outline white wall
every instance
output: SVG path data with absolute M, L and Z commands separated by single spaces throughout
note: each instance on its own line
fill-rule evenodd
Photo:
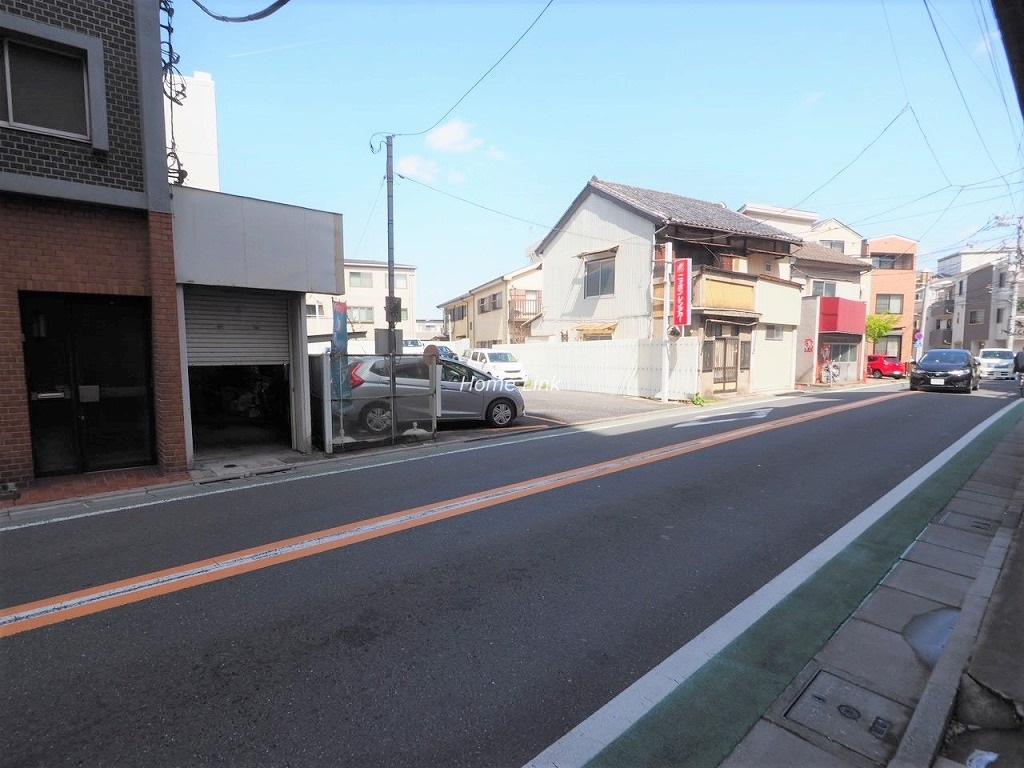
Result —
M 342 215 L 186 187 L 174 187 L 172 201 L 176 277 L 177 283 L 335 294 L 342 293 L 343 256 Z
M 495 347 L 514 353 L 524 364 L 529 374 L 530 386 L 654 398 L 662 396 L 662 377 L 663 342 L 650 340 L 616 339 L 604 341 L 532 343 Z M 670 343 L 668 398 L 672 400 L 689 400 L 697 390 L 699 342 L 696 337 L 684 337 Z
M 561 231 L 557 234 L 543 255 L 543 317 L 535 326 L 534 335 L 558 337 L 559 332 L 568 331 L 573 339 L 572 327 L 582 323 L 607 321 L 619 323 L 614 334 L 615 339 L 650 339 L 652 335 L 652 271 L 654 227 L 652 223 L 597 195 L 589 194 Z M 614 295 L 586 298 L 584 294 L 585 260 L 578 255 L 609 249 L 617 245 Z

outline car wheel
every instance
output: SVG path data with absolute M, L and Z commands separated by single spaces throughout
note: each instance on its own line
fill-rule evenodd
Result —
M 872 372 L 872 377 L 876 379 L 878 379 L 882 378 L 882 374 L 881 370 L 875 368 Z
M 963 392 L 967 394 L 971 394 L 974 388 L 972 379 L 969 379 L 964 386 Z
M 486 414 L 486 420 L 489 425 L 493 427 L 504 427 L 509 425 L 516 417 L 516 410 L 514 404 L 509 400 L 502 397 L 491 402 L 488 406 Z
M 365 407 L 361 413 L 360 418 L 360 422 L 364 429 L 372 434 L 377 435 L 382 434 L 391 430 L 391 410 L 385 402 L 374 402 Z
M 913 382 L 909 382 L 909 390 L 912 391 L 917 391 L 917 388 Z

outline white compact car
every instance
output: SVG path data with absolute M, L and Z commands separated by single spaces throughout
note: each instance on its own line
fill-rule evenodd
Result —
M 467 350 L 462 356 L 463 361 L 497 379 L 510 381 L 519 386 L 523 386 L 529 377 L 525 367 L 512 352 L 491 349 L 477 348 Z
M 977 356 L 979 360 L 981 377 L 993 379 L 1012 379 L 1014 376 L 1013 372 L 1014 352 L 1007 348 L 987 348 L 980 350 Z

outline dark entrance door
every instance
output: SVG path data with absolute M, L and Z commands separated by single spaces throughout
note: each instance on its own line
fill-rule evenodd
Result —
M 37 476 L 75 473 L 148 464 L 155 462 L 150 365 L 150 305 L 146 298 L 58 294 L 22 293 L 20 303 L 35 472 Z

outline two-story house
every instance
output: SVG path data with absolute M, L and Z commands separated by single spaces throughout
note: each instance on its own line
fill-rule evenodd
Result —
M 788 279 L 789 254 L 800 238 L 714 203 L 662 192 L 603 181 L 593 177 L 534 251 L 544 262 L 542 315 L 534 324 L 534 336 L 571 341 L 601 338 L 622 339 L 665 339 L 668 332 L 698 339 L 701 359 L 696 387 L 702 393 L 755 391 L 759 389 L 791 386 L 799 312 L 800 285 Z M 691 322 L 683 328 L 668 325 L 665 320 L 666 274 L 675 274 L 684 258 L 691 266 L 692 293 Z M 760 381 L 756 363 L 759 352 L 771 350 L 772 380 Z M 780 376 L 777 372 L 779 357 L 787 361 Z
M 492 347 L 496 345 L 524 343 L 532 334 L 532 324 L 540 315 L 542 288 L 542 263 L 536 262 L 491 280 L 438 306 L 444 312 L 446 334 L 451 341 L 465 340 L 468 347 Z

